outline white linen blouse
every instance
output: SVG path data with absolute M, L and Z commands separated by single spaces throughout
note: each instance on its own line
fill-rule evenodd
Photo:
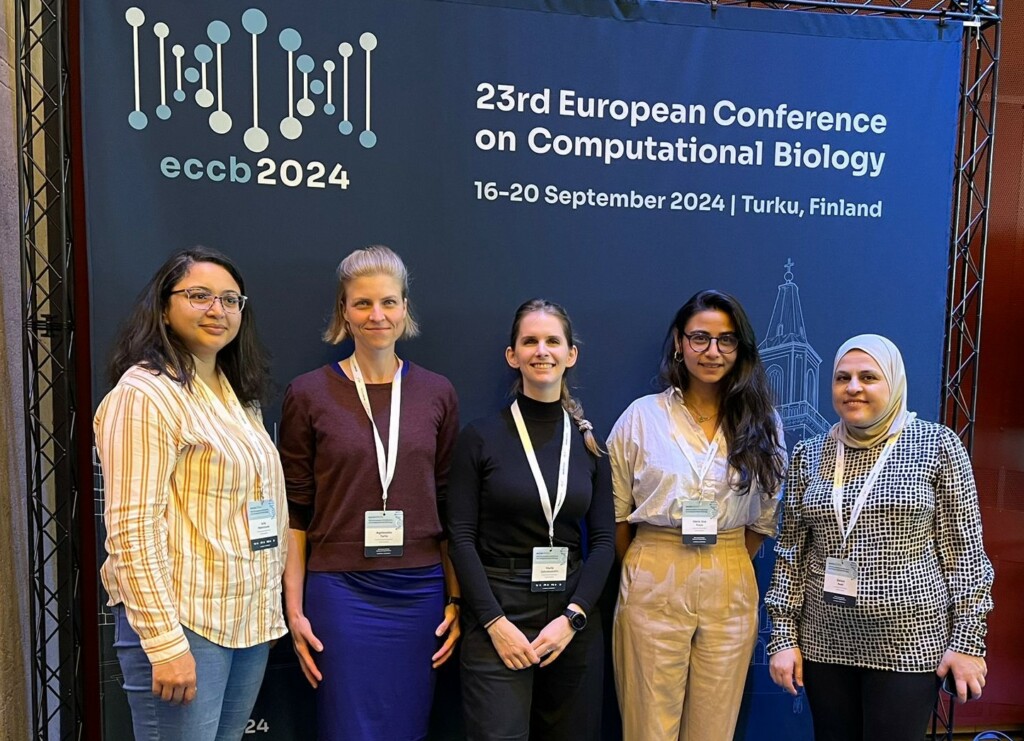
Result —
M 734 488 L 739 474 L 728 465 L 728 446 L 721 427 L 710 441 L 683 402 L 682 394 L 673 387 L 662 392 L 637 399 L 622 414 L 614 426 L 607 442 L 612 470 L 616 522 L 642 523 L 680 529 L 682 504 L 685 499 L 714 499 L 718 507 L 718 531 L 747 527 L 766 536 L 774 536 L 778 530 L 777 515 L 782 486 L 773 491 L 763 491 L 753 485 L 747 494 L 741 494 Z M 707 473 L 702 479 L 683 451 L 685 445 L 699 470 L 707 465 Z M 776 418 L 780 451 L 786 454 L 781 422 Z

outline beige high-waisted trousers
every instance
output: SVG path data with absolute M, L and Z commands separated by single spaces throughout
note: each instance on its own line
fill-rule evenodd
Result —
M 746 677 L 757 635 L 758 590 L 751 560 L 745 548 L 744 527 L 721 532 L 715 546 L 684 546 L 679 530 L 641 525 L 624 558 L 613 630 L 613 654 L 617 692 L 626 741 L 732 741 Z

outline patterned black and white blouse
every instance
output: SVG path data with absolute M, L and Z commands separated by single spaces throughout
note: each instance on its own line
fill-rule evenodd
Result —
M 841 555 L 842 539 L 831 503 L 837 442 L 827 434 L 800 442 L 794 449 L 785 493 L 783 523 L 776 547 L 777 561 L 765 602 L 773 624 L 769 654 L 797 646 L 809 661 L 905 672 L 934 671 L 946 649 L 977 656 L 985 655 L 986 615 L 992 609 L 991 588 L 994 572 L 984 551 L 977 493 L 969 458 L 957 436 L 945 426 L 915 419 L 904 429 L 867 500 L 848 541 L 847 553 Z M 852 558 L 860 568 L 856 607 L 825 604 L 822 597 L 826 557 Z M 846 449 L 843 521 L 848 524 L 854 501 L 885 443 L 866 449 Z

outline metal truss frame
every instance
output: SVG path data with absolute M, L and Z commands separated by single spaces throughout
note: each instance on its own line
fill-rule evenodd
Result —
M 79 669 L 83 643 L 81 591 L 80 534 L 81 501 L 76 450 L 79 431 L 76 417 L 74 284 L 71 185 L 69 71 L 66 3 L 56 0 L 16 0 L 16 101 L 20 221 L 26 448 L 30 582 L 29 612 L 31 653 L 30 676 L 32 738 L 81 738 L 83 691 Z
M 77 419 L 75 358 L 88 356 L 75 347 L 75 252 L 72 187 L 71 115 L 75 102 L 69 98 L 69 22 L 69 0 L 16 0 L 16 111 L 20 161 L 19 172 L 24 363 L 31 584 L 30 597 L 32 738 L 78 739 L 84 737 L 82 643 L 96 638 L 82 635 L 83 606 L 81 520 L 93 514 L 82 506 L 80 467 L 90 465 L 77 454 L 84 425 Z M 903 17 L 933 22 L 963 21 L 965 30 L 948 286 L 948 316 L 942 416 L 970 448 L 974 434 L 986 242 L 988 234 L 1002 10 L 1002 0 L 788 0 L 683 0 L 717 7 L 737 5 L 795 11 Z
M 713 9 L 719 6 L 738 6 L 759 7 L 786 10 L 813 10 L 855 15 L 897 16 L 919 19 L 943 20 L 958 20 L 970 23 L 998 23 L 1001 19 L 1002 0 L 785 0 L 681 0 L 687 2 L 699 2 L 710 5 Z
M 959 435 L 969 450 L 973 447 L 977 406 L 983 289 L 990 214 L 1001 34 L 1002 0 L 993 0 L 993 18 L 978 18 L 967 27 L 962 60 L 961 96 L 955 166 L 954 199 L 947 299 L 948 317 L 943 375 L 944 381 L 942 420 Z

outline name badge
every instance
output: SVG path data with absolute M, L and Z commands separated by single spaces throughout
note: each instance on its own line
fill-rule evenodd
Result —
M 844 607 L 854 607 L 856 603 L 858 584 L 858 567 L 854 561 L 845 559 L 826 558 L 823 597 L 824 603 Z
M 366 511 L 364 522 L 364 556 L 368 558 L 383 557 L 395 557 L 403 555 L 404 533 L 404 519 L 402 510 L 392 510 L 390 511 Z
M 561 592 L 565 590 L 568 561 L 568 547 L 535 547 L 533 551 L 531 585 L 531 592 Z
M 685 545 L 697 546 L 714 545 L 717 541 L 717 519 L 718 509 L 716 501 L 696 500 L 688 499 L 682 501 L 682 538 Z
M 272 549 L 278 547 L 278 534 L 276 505 L 273 500 L 262 500 L 247 502 L 247 515 L 249 530 L 250 543 L 253 551 Z

